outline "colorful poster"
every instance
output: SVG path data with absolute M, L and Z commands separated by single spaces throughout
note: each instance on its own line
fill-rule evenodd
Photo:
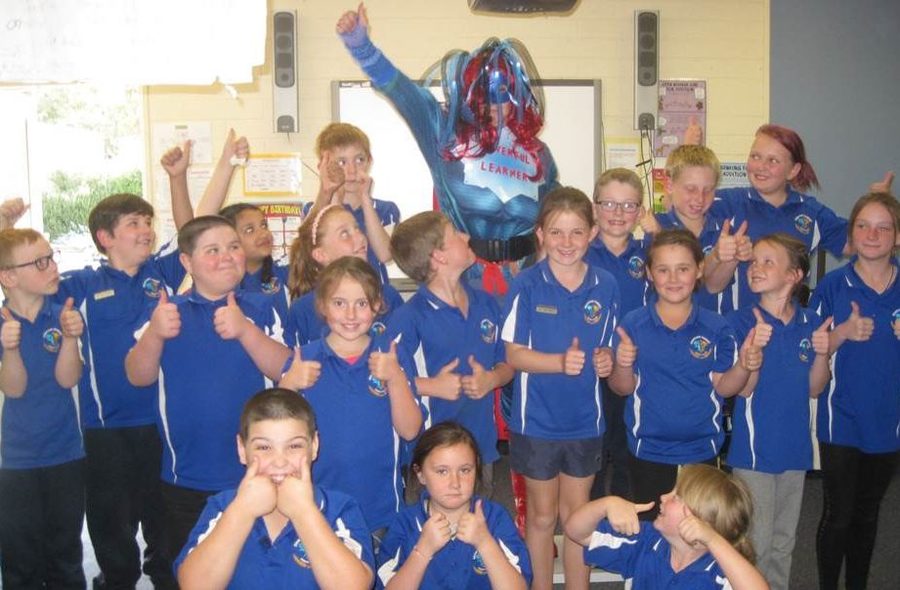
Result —
M 658 158 L 666 158 L 671 151 L 684 143 L 685 132 L 692 126 L 698 126 L 701 133 L 701 144 L 706 136 L 706 119 L 707 107 L 706 80 L 660 80 L 659 87 L 658 122 L 658 133 L 653 155 Z
M 264 214 L 273 237 L 273 258 L 277 260 L 288 256 L 290 246 L 296 236 L 302 220 L 302 203 L 254 203 Z

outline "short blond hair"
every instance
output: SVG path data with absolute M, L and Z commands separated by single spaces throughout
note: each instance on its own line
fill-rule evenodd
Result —
M 600 196 L 601 189 L 612 182 L 617 182 L 628 185 L 635 189 L 638 195 L 639 202 L 643 202 L 644 189 L 643 185 L 638 175 L 633 171 L 628 168 L 612 168 L 605 171 L 598 177 L 595 183 L 593 193 L 593 199 L 594 203 L 599 202 Z
M 665 169 L 666 173 L 671 180 L 676 180 L 685 169 L 693 167 L 702 167 L 707 168 L 713 171 L 715 178 L 715 184 L 718 185 L 721 174 L 721 167 L 719 159 L 712 150 L 704 146 L 698 145 L 683 145 L 678 147 L 670 153 L 666 161 Z
M 21 229 L 10 228 L 0 231 L 0 269 L 7 269 L 16 263 L 13 255 L 15 250 L 21 246 L 34 244 L 40 240 L 44 240 L 43 235 L 32 229 L 25 228 Z
M 319 134 L 316 139 L 315 148 L 315 152 L 318 159 L 321 160 L 324 153 L 336 148 L 354 145 L 358 145 L 365 153 L 368 159 L 372 160 L 369 138 L 361 129 L 353 125 L 346 123 L 329 123 Z

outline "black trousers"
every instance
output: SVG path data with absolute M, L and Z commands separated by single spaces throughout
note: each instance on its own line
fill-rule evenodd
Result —
M 77 460 L 50 467 L 27 469 L 0 469 L 0 550 L 3 587 L 10 590 L 53 589 L 85 589 L 85 578 L 82 566 L 82 550 L 81 535 L 84 519 L 84 485 L 83 460 Z
M 892 479 L 900 453 L 868 454 L 856 448 L 829 444 L 819 442 L 824 492 L 823 511 L 818 530 L 816 544 L 819 575 L 819 586 L 821 590 L 837 590 L 841 566 L 845 565 L 845 586 L 847 590 L 862 590 L 866 588 L 871 560 L 876 538 L 880 504 Z
M 86 454 L 86 511 L 88 528 L 103 581 L 104 590 L 128 590 L 134 588 L 143 571 L 150 577 L 156 589 L 176 587 L 171 567 L 172 555 L 167 546 L 165 532 L 165 510 L 162 498 L 159 479 L 162 448 L 156 425 L 134 427 L 84 430 L 84 439 Z M 139 524 L 146 544 L 142 563 L 139 546 L 136 539 Z
M 626 428 L 624 417 L 626 398 L 616 394 L 609 389 L 605 381 L 601 381 L 603 412 L 606 428 L 603 438 L 603 460 L 601 470 L 597 472 L 590 494 L 592 500 L 608 495 L 613 495 L 625 498 L 630 497 L 631 493 L 630 471 L 628 467 L 630 453 L 627 443 Z
M 173 560 L 177 557 L 187 542 L 191 531 L 196 524 L 206 504 L 208 498 L 217 492 L 204 491 L 181 487 L 162 482 L 161 487 L 166 510 L 166 529 L 169 546 L 173 548 L 172 552 Z

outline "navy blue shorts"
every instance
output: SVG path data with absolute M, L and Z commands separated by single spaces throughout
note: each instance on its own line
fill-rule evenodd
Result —
M 599 470 L 602 463 L 602 436 L 584 439 L 566 440 L 543 439 L 510 432 L 510 466 L 514 471 L 534 480 L 550 480 L 562 473 L 571 477 L 587 477 L 593 475 Z

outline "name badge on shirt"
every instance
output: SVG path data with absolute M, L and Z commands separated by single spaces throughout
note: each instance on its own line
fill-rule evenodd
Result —
M 556 306 L 544 305 L 537 305 L 535 309 L 537 313 L 540 313 L 552 315 L 557 315 L 558 312 Z
M 115 296 L 115 289 L 109 289 L 107 290 L 98 292 L 93 295 L 94 300 L 97 301 L 111 297 Z

